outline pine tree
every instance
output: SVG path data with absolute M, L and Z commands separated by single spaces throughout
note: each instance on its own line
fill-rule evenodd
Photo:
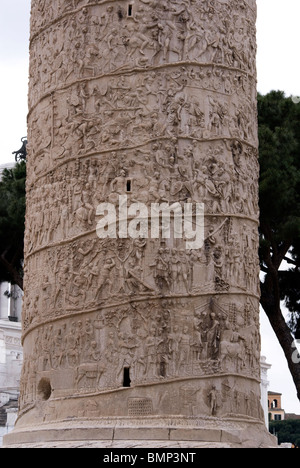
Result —
M 265 96 L 258 95 L 259 132 L 261 173 L 260 178 L 260 250 L 261 270 L 266 274 L 261 284 L 261 304 L 268 317 L 272 327 L 283 350 L 297 390 L 297 394 L 300 401 L 300 364 L 294 358 L 294 338 L 298 336 L 300 323 L 300 184 L 300 105 L 293 102 L 292 98 L 286 98 L 284 93 L 273 91 Z M 291 320 L 287 323 L 283 314 L 281 301 L 285 301 L 285 304 L 291 313 Z M 289 269 L 285 268 L 285 261 L 288 261 Z
M 19 163 L 12 169 L 4 169 L 0 183 L 0 282 L 7 281 L 17 285 L 23 290 L 23 271 L 25 215 L 25 192 L 26 170 L 26 162 Z

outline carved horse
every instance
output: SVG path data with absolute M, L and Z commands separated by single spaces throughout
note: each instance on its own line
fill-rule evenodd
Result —
M 75 385 L 78 389 L 80 383 L 84 378 L 85 380 L 86 381 L 93 381 L 94 384 L 92 386 L 96 388 L 99 386 L 100 379 L 106 369 L 101 363 L 96 362 L 94 363 L 86 363 L 82 364 L 77 368 L 75 378 Z M 88 387 L 90 387 L 89 384 Z

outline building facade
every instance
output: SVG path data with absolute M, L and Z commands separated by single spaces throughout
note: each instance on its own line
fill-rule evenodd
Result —
M 0 447 L 2 444 L 2 438 L 14 428 L 14 424 L 17 417 L 18 404 L 20 381 L 23 359 L 23 351 L 21 343 L 21 321 L 22 299 L 22 293 L 18 287 L 9 285 L 7 282 L 0 284 Z
M 268 363 L 267 364 L 267 359 L 264 355 L 261 358 L 261 402 L 264 413 L 266 427 L 269 428 L 269 406 L 268 391 L 270 383 L 268 379 L 268 371 L 271 369 L 272 365 Z
M 273 392 L 269 391 L 271 392 L 268 392 L 268 404 L 269 416 L 269 420 L 274 421 L 281 421 L 285 420 L 285 412 L 283 408 L 282 407 L 282 395 L 281 393 Z

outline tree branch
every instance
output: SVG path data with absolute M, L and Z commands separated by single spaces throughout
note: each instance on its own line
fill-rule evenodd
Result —
M 295 350 L 293 346 L 294 342 L 294 338 L 289 327 L 288 326 L 283 315 L 280 306 L 275 311 L 272 307 L 268 307 L 266 303 L 262 301 L 262 305 L 279 342 L 284 352 L 288 365 L 290 371 L 296 387 L 297 392 L 297 396 L 300 402 L 300 364 L 293 360 L 293 354 Z
M 282 245 L 279 249 L 278 254 L 278 268 L 276 269 L 279 269 L 281 264 L 286 257 L 286 255 L 292 246 L 292 241 L 291 239 L 287 239 Z
M 289 264 L 291 264 L 297 267 L 298 266 L 297 262 L 291 259 L 286 256 L 285 256 L 283 260 L 284 260 Z
M 6 268 L 11 278 L 13 283 L 19 286 L 22 291 L 24 287 L 23 283 L 23 279 L 15 267 L 9 262 L 5 259 L 5 253 L 8 251 L 6 250 L 0 257 L 0 261 L 2 265 Z

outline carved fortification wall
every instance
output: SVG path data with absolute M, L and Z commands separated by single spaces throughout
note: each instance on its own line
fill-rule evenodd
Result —
M 56 0 L 32 0 L 30 63 L 28 171 L 26 237 L 26 285 L 23 338 L 25 359 L 21 383 L 19 431 L 27 427 L 64 427 L 65 420 L 92 421 L 98 429 L 97 438 L 110 439 L 113 430 L 119 427 L 123 438 L 170 438 L 170 428 L 178 429 L 178 439 L 190 439 L 183 430 L 262 427 L 263 416 L 260 403 L 259 270 L 258 253 L 258 158 L 256 88 L 255 0 L 134 0 L 130 1 Z M 143 238 L 99 239 L 96 234 L 96 207 L 103 202 L 118 204 L 119 196 L 127 195 L 129 203 L 205 203 L 205 236 L 203 249 L 186 250 L 186 239 Z M 151 431 L 134 432 L 134 427 Z

